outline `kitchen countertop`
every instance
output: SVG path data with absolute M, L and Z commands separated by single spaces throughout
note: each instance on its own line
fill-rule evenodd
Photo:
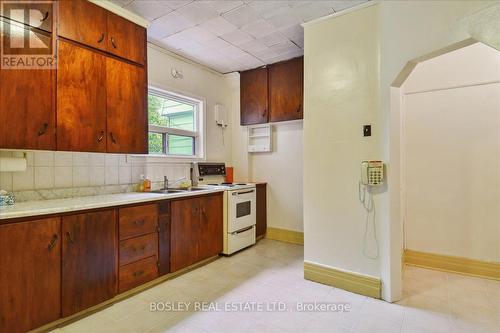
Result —
M 223 192 L 223 187 L 197 191 L 165 194 L 151 193 L 127 193 L 104 195 L 47 200 L 20 202 L 12 206 L 0 207 L 0 220 L 28 217 L 62 213 L 117 206 L 147 202 L 172 199 L 182 197 L 187 197 L 212 193 Z

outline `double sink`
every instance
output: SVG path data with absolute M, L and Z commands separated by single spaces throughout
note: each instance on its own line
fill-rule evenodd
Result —
M 175 193 L 185 193 L 190 192 L 207 190 L 207 188 L 191 187 L 192 188 L 184 189 L 163 189 L 150 192 L 153 193 L 168 194 Z

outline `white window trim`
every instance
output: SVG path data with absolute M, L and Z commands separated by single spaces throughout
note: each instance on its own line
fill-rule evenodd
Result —
M 129 155 L 135 160 L 144 160 L 145 162 L 162 163 L 186 163 L 200 161 L 206 161 L 206 107 L 207 103 L 205 98 L 186 92 L 184 92 L 166 87 L 159 84 L 150 84 L 148 87 L 148 95 L 151 91 L 161 96 L 162 94 L 177 97 L 182 100 L 186 100 L 196 102 L 200 105 L 196 113 L 196 131 L 189 131 L 169 128 L 168 133 L 191 136 L 195 137 L 195 155 L 191 156 L 158 154 L 134 155 Z M 165 132 L 165 128 L 160 126 L 152 125 L 148 125 L 148 132 L 151 131 L 161 133 Z

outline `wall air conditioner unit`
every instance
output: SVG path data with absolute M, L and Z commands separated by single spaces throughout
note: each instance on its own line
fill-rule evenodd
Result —
M 272 142 L 272 126 L 269 124 L 265 124 L 259 125 L 248 126 L 248 152 L 254 153 L 257 152 L 271 152 Z

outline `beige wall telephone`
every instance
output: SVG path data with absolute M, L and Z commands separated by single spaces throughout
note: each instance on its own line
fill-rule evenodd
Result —
M 382 161 L 366 160 L 361 162 L 361 183 L 364 185 L 374 186 L 378 186 L 382 184 L 384 179 L 384 164 Z

